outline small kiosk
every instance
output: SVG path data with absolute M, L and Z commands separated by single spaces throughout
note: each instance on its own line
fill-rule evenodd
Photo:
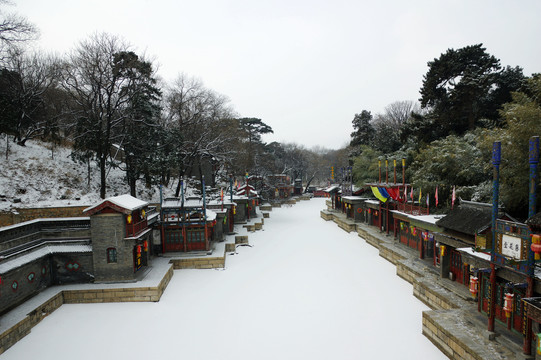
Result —
M 190 197 L 183 201 L 179 198 L 167 198 L 162 202 L 161 211 L 161 223 L 160 221 L 162 249 L 163 253 L 172 252 L 210 251 L 210 243 L 213 238 L 214 230 L 216 223 L 216 214 L 214 211 L 207 209 L 205 202 L 201 198 L 195 197 Z
M 149 257 L 149 247 L 151 231 L 147 221 L 148 203 L 126 194 L 108 198 L 96 205 L 85 209 L 84 213 L 90 217 L 95 282 L 122 281 L 133 281 L 141 268 L 148 265 Z

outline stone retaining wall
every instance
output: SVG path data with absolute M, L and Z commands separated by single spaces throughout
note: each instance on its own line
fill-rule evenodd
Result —
M 438 287 L 430 281 L 422 279 L 413 283 L 413 295 L 416 297 L 432 309 L 439 310 L 446 310 L 458 308 L 460 299 L 452 293 L 444 289 Z
M 353 222 L 349 220 L 344 220 L 338 217 L 334 216 L 333 219 L 334 222 L 342 229 L 348 232 L 356 231 L 356 224 Z
M 322 217 L 325 221 L 329 221 L 333 220 L 333 214 L 325 210 L 322 210 L 320 213 L 321 219 Z
M 64 304 L 83 303 L 131 302 L 159 301 L 164 291 L 173 275 L 173 267 L 171 266 L 157 287 L 129 288 L 101 289 L 67 290 L 62 290 L 38 306 L 33 310 L 21 321 L 0 335 L 0 355 L 25 336 L 29 334 L 32 328 L 48 315 Z
M 174 259 L 170 261 L 172 263 L 175 270 L 178 269 L 204 269 L 225 268 L 225 255 L 221 257 L 201 258 Z
M 385 243 L 380 243 L 379 250 L 380 250 L 379 255 L 390 262 L 397 266 L 398 262 L 407 258 L 407 256 L 402 253 L 397 251 L 394 247 L 388 246 L 387 247 Z
M 63 303 L 63 297 L 61 292 L 52 297 L 47 301 L 39 306 L 28 314 L 24 319 L 0 335 L 0 355 L 20 340 L 31 332 L 31 329 L 48 315 L 60 307 Z
M 123 302 L 158 302 L 173 275 L 173 267 L 170 267 L 166 274 L 157 287 L 141 287 L 127 288 L 105 289 L 70 290 L 64 290 L 63 293 L 64 303 L 68 304 L 81 303 L 100 303 Z
M 416 271 L 402 262 L 402 261 L 398 260 L 396 264 L 397 268 L 397 275 L 411 284 L 415 284 L 419 279 L 424 277 L 425 276 Z
M 439 349 L 447 356 L 451 359 L 463 359 L 467 360 L 480 359 L 478 360 L 492 358 L 491 356 L 486 358 L 477 353 L 469 347 L 462 341 L 458 339 L 441 326 L 438 321 L 432 317 L 438 313 L 437 311 L 423 311 L 422 326 L 422 333 Z
M 40 218 L 54 218 L 77 217 L 84 217 L 83 210 L 89 207 L 91 205 L 86 205 L 82 206 L 71 206 L 61 207 L 39 208 L 17 208 L 10 212 L 6 211 L 0 212 L 0 227 L 16 224 L 22 222 Z

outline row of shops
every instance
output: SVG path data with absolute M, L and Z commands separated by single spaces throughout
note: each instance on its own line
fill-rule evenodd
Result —
M 233 233 L 235 224 L 246 223 L 249 219 L 257 217 L 256 210 L 260 199 L 252 186 L 246 185 L 238 188 L 236 194 L 211 201 L 198 197 L 165 198 L 157 207 L 127 194 L 108 198 L 84 210 L 85 217 L 44 220 L 40 219 L 0 228 L 0 314 L 10 309 L 50 286 L 71 283 L 102 282 L 132 282 L 142 277 L 149 265 L 152 256 L 180 256 L 184 253 L 212 253 L 215 243 L 224 241 L 227 234 Z
M 430 215 L 428 209 L 399 196 L 409 184 L 379 183 L 366 184 L 364 194 L 356 193 L 343 197 L 340 186 L 332 186 L 327 189 L 330 207 L 345 214 L 348 219 L 376 227 L 379 231 L 393 237 L 398 244 L 415 250 L 419 258 L 445 278 L 467 287 L 477 303 L 478 311 L 487 315 L 487 329 L 493 333 L 495 321 L 505 325 L 508 330 L 523 335 L 524 343 L 523 350 L 526 355 L 531 354 L 534 347 L 541 354 L 538 338 L 541 338 L 541 273 L 536 265 L 541 258 L 541 213 L 536 213 L 535 195 L 539 142 L 539 137 L 530 147 L 533 151 L 530 155 L 531 177 L 530 208 L 529 219 L 524 222 L 518 221 L 501 209 L 498 200 L 499 177 L 494 179 L 495 201 L 489 204 L 461 200 L 449 213 L 442 215 Z M 499 143 L 495 143 L 493 166 L 499 166 Z

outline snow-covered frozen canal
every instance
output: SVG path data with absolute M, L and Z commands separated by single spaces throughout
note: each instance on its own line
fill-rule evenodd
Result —
M 324 198 L 300 202 L 291 207 L 275 208 L 265 222 L 264 231 L 249 234 L 249 240 L 253 247 L 239 247 L 236 255 L 227 257 L 226 270 L 177 270 L 159 303 L 127 303 L 64 305 L 35 327 L 30 334 L 2 355 L 4 360 L 41 359 L 222 359 L 250 359 L 447 359 L 421 332 L 422 311 L 429 309 L 412 295 L 412 286 L 397 276 L 395 266 L 380 257 L 377 250 L 353 233 L 347 234 L 333 223 L 322 220 L 319 213 L 324 207 Z

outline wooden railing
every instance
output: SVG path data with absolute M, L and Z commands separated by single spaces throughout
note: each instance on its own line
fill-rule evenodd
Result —
M 406 213 L 414 215 L 429 215 L 429 209 L 421 206 L 408 203 L 398 203 L 397 206 L 397 210 Z
M 127 237 L 132 237 L 138 234 L 149 226 L 147 224 L 147 220 L 146 218 L 138 222 L 130 224 L 127 225 L 127 230 L 126 228 L 127 233 Z

